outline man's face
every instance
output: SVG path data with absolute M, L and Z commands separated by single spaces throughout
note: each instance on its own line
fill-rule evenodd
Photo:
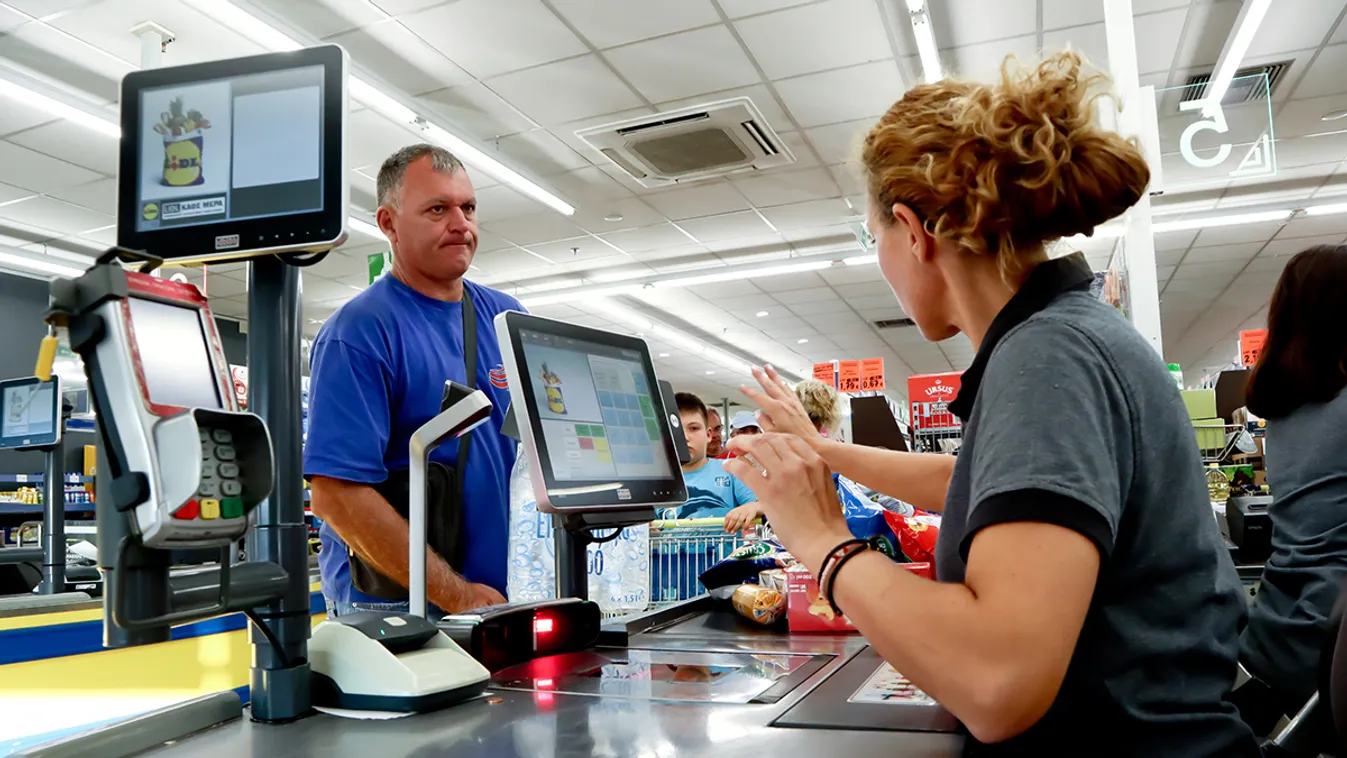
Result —
M 689 447 L 690 459 L 689 465 L 700 464 L 707 456 L 708 439 L 706 418 L 697 411 L 685 411 L 680 413 L 682 427 Z
M 756 435 L 762 433 L 760 428 L 756 426 L 748 426 L 738 429 L 731 430 L 731 439 L 739 436 L 750 435 Z
M 388 237 L 392 246 L 396 265 L 409 267 L 420 275 L 437 282 L 446 282 L 462 277 L 472 262 L 478 243 L 475 191 L 466 171 L 459 171 L 449 174 L 433 170 L 430 156 L 423 156 L 407 166 L 398 194 L 399 208 L 380 207 L 377 218 L 381 229 Z
M 708 409 L 707 430 L 707 455 L 710 457 L 715 457 L 723 454 L 723 423 L 720 414 L 714 410 Z

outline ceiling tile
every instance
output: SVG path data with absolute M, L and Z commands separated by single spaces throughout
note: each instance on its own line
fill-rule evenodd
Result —
M 54 117 L 48 114 L 11 99 L 6 98 L 3 108 L 0 108 L 0 135 L 3 135 L 55 121 Z M 114 115 L 109 111 L 109 117 Z M 0 8 L 0 14 L 4 10 Z
M 625 200 L 632 196 L 628 189 L 599 168 L 591 166 L 545 177 L 545 181 L 564 197 L 573 203 L 582 205 L 612 200 Z
M 773 291 L 773 296 L 784 305 L 794 308 L 795 304 L 817 302 L 844 302 L 829 286 L 816 286 L 808 289 L 781 291 Z
M 1282 224 L 1274 222 L 1202 229 L 1196 240 L 1196 245 L 1205 246 L 1242 243 L 1268 240 L 1281 229 Z
M 1339 234 L 1294 238 L 1284 238 L 1280 235 L 1265 246 L 1259 253 L 1259 258 L 1278 256 L 1289 256 L 1314 246 L 1326 244 L 1340 244 L 1343 240 L 1343 235 Z
M 927 3 L 933 18 L 933 25 L 940 39 L 955 47 L 971 45 L 988 42 L 1018 35 L 1031 35 L 1036 32 L 1037 18 L 1037 0 L 1001 0 L 997 3 L 994 12 L 989 12 L 989 7 L 981 0 L 949 0 Z
M 1289 51 L 1317 48 L 1323 40 L 1325 30 L 1332 27 L 1342 10 L 1342 4 L 1317 0 L 1279 0 L 1263 19 L 1246 52 L 1246 59 L 1277 55 Z
M 710 180 L 649 194 L 644 196 L 645 201 L 671 219 L 680 220 L 730 211 L 744 210 L 751 207 L 747 199 L 729 182 L 722 180 Z
M 810 141 L 818 151 L 823 161 L 828 164 L 842 164 L 859 158 L 862 143 L 867 133 L 877 122 L 879 115 L 862 119 L 808 129 L 806 133 Z
M 592 268 L 598 260 L 612 258 L 608 265 L 619 262 L 632 262 L 630 257 L 621 255 L 592 236 L 584 236 L 576 238 L 527 245 L 528 251 L 542 256 L 555 263 L 563 265 L 580 262 L 590 263 Z
M 1043 28 L 1049 30 L 1103 22 L 1104 18 L 1103 3 L 1081 2 L 1077 0 L 1042 0 Z
M 1194 247 L 1189 250 L 1183 260 L 1183 264 L 1215 262 L 1220 261 L 1246 261 L 1258 253 L 1265 243 L 1260 241 L 1250 243 L 1243 243 Z
M 720 5 L 729 17 L 738 18 L 770 12 L 811 3 L 817 0 L 719 0 Z
M 1171 279 L 1171 286 L 1178 281 L 1185 281 L 1198 280 L 1210 287 L 1226 284 L 1243 268 L 1245 261 L 1223 261 L 1200 263 L 1190 263 L 1186 261 L 1178 266 Z
M 1311 68 L 1307 70 L 1292 95 L 1297 98 L 1307 98 L 1347 92 L 1347 77 L 1342 77 L 1342 72 L 1347 70 L 1347 44 L 1339 44 L 1322 49 Z
M 741 211 L 732 213 L 685 220 L 680 223 L 683 229 L 702 242 L 711 242 L 748 237 L 771 232 L 770 228 L 757 213 L 750 211 Z
M 568 144 L 549 132 L 539 130 L 505 137 L 497 141 L 495 146 L 499 152 L 519 166 L 538 176 L 544 176 L 589 167 L 593 164 Z
M 889 59 L 892 55 L 879 7 L 873 0 L 831 0 L 738 21 L 736 26 L 752 54 L 768 78 L 773 80 L 873 61 Z
M 454 47 L 438 49 L 413 31 L 422 27 L 409 27 L 395 21 L 390 20 L 332 36 L 329 41 L 343 46 L 354 61 L 374 75 L 403 90 L 412 93 L 423 93 L 469 81 L 470 77 L 446 57 L 445 51 L 453 51 Z
M 1102 71 L 1108 71 L 1108 47 L 1105 27 L 1103 23 L 1095 23 L 1090 25 L 1044 32 L 1043 37 L 1042 50 L 1047 54 L 1069 48 L 1083 55 L 1090 64 Z M 1103 4 L 1079 3 L 1080 5 L 1100 7 Z
M 322 40 L 345 31 L 375 24 L 387 18 L 387 14 L 381 11 L 371 3 L 360 0 L 264 0 L 260 4 L 281 19 Z
M 25 198 L 34 196 L 34 192 L 26 189 L 3 183 L 0 183 L 0 204 L 4 204 Z M 115 194 L 113 200 L 115 207 Z
M 444 4 L 445 0 L 372 0 L 376 5 L 388 13 L 394 15 L 400 15 L 423 9 L 431 6 Z
M 641 199 L 629 196 L 625 198 L 590 202 L 579 207 L 572 218 L 573 222 L 595 233 L 614 231 L 632 227 L 648 226 L 664 221 L 665 217 L 653 209 Z M 619 218 L 615 221 L 607 221 L 608 216 Z
M 731 240 L 706 243 L 706 247 L 719 255 L 722 259 L 740 261 L 745 258 L 782 259 L 790 256 L 790 246 L 779 232 Z
M 996 81 L 1002 68 L 1010 56 L 1015 56 L 1021 62 L 1033 61 L 1038 55 L 1037 35 L 1031 34 L 1012 38 L 977 44 L 972 44 L 940 51 L 942 60 L 951 72 L 963 78 L 979 81 Z
M 666 248 L 684 247 L 693 241 L 673 226 L 667 223 L 653 226 L 616 232 L 602 235 L 608 242 L 629 253 L 641 253 Z
M 476 190 L 479 224 L 489 226 L 503 219 L 536 214 L 542 209 L 536 201 L 509 187 L 502 185 Z
M 732 182 L 754 206 L 760 208 L 834 197 L 840 198 L 841 194 L 829 172 L 824 167 L 783 173 L 773 173 L 765 175 L 747 175 L 743 178 L 732 178 Z
M 859 120 L 887 111 L 903 94 L 904 86 L 896 66 L 891 62 L 875 62 L 838 70 L 817 73 L 776 82 L 776 88 L 790 111 L 802 128 Z
M 1198 234 L 1198 230 L 1189 230 L 1187 231 L 1163 232 L 1154 235 L 1155 251 L 1185 250 L 1192 245 Z
M 582 229 L 555 212 L 548 211 L 482 223 L 483 228 L 518 245 L 526 245 L 576 237 L 585 234 Z
M 113 215 L 98 212 L 48 197 L 34 197 L 0 207 L 0 217 L 24 224 L 57 231 L 64 235 L 71 235 L 116 224 Z
M 22 188 L 43 193 L 50 193 L 74 186 L 88 183 L 101 176 L 97 173 L 5 141 L 0 141 L 0 165 L 5 167 L 6 181 Z
M 882 295 L 893 299 L 893 293 L 887 282 L 879 278 L 877 281 L 833 286 L 834 291 L 844 299 Z
M 10 136 L 7 140 L 47 155 L 105 175 L 114 176 L 118 170 L 118 141 L 102 135 L 94 134 L 72 122 L 61 120 Z
M 850 214 L 845 205 L 840 199 L 831 199 L 827 200 L 812 201 L 763 209 L 763 213 L 767 220 L 779 229 L 786 230 L 835 224 L 848 218 Z
M 720 22 L 720 18 L 710 0 L 678 0 L 674 2 L 656 2 L 643 4 L 636 13 L 628 0 L 553 0 L 552 5 L 592 44 L 601 49 Z
M 1290 221 L 1275 238 L 1279 240 L 1291 238 L 1335 235 L 1340 237 L 1347 234 L 1347 213 L 1330 215 L 1298 218 Z
M 554 266 L 546 261 L 521 249 L 511 248 L 477 255 L 473 263 L 486 273 L 493 274 L 510 274 L 525 278 L 534 278 L 548 275 Z
M 403 21 L 457 64 L 480 79 L 585 53 L 588 48 L 539 0 L 459 0 L 407 15 Z
M 822 287 L 825 283 L 816 273 L 799 273 L 767 277 L 755 281 L 761 289 L 773 293 Z
M 525 131 L 535 127 L 534 123 L 485 85 L 474 81 L 427 93 L 418 99 L 429 104 L 454 124 L 479 140 L 489 142 L 498 137 Z
M 608 51 L 605 56 L 650 102 L 664 102 L 756 83 L 759 79 L 758 73 L 741 47 L 727 28 L 721 25 L 646 41 Z
M 1137 42 L 1138 70 L 1143 74 L 1170 70 L 1175 62 L 1176 51 L 1183 32 L 1188 9 L 1184 8 L 1171 11 L 1134 17 L 1135 38 Z
M 348 115 L 347 130 L 347 156 L 349 165 L 357 167 L 370 167 L 370 174 L 376 176 L 381 164 L 397 150 L 418 141 L 413 134 L 387 118 L 371 110 L 367 109 Z
M 1233 29 L 1240 9 L 1240 3 L 1228 2 L 1210 3 L 1194 3 L 1189 8 L 1187 22 L 1189 31 L 1182 38 L 1174 65 L 1179 68 L 1215 66 L 1228 35 L 1219 31 Z
M 507 74 L 489 80 L 485 83 L 529 117 L 543 124 L 557 124 L 598 116 L 644 105 L 642 99 L 624 83 L 596 55 L 586 55 Z

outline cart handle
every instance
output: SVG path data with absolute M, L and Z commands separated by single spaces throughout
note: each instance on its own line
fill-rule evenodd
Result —
M 705 518 L 653 520 L 649 525 L 654 528 L 712 527 L 723 527 L 725 519 L 721 517 L 709 517 Z M 751 522 L 748 526 L 761 525 L 764 521 L 760 517 Z

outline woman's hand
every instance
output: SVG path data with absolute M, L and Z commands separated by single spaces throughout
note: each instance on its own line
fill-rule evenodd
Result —
M 753 375 L 760 385 L 761 391 L 744 385 L 739 388 L 761 408 L 757 415 L 763 431 L 795 435 L 807 441 L 819 439 L 820 435 L 793 390 L 789 387 L 772 366 L 768 365 L 763 368 L 753 368 Z
M 771 523 L 772 529 L 795 558 L 817 574 L 826 555 L 833 547 L 852 537 L 845 520 L 830 471 L 821 457 L 799 437 L 778 433 L 734 437 L 728 444 L 740 457 L 727 461 L 724 469 L 745 483 L 759 498 L 759 505 Z
M 731 510 L 724 518 L 724 528 L 727 533 L 739 533 L 751 526 L 754 521 L 764 516 L 763 511 L 759 503 L 755 502 L 739 506 Z

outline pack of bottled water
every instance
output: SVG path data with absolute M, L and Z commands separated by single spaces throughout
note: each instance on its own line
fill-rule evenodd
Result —
M 521 451 L 517 458 L 510 480 L 510 514 L 507 592 L 509 602 L 531 602 L 554 598 L 556 594 L 556 561 L 551 514 L 539 513 L 525 456 Z M 650 597 L 650 551 L 649 526 L 645 524 L 624 529 L 614 540 L 588 546 L 588 572 L 589 596 L 607 614 L 620 614 L 646 610 Z M 600 531 L 595 536 L 601 539 L 611 535 L 612 531 Z

